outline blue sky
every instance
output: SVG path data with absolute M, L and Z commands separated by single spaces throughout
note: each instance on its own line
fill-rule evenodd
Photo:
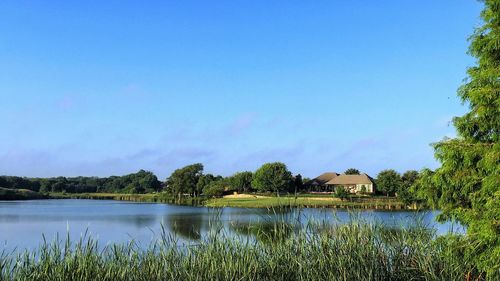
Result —
M 448 121 L 467 110 L 456 97 L 456 90 L 465 77 L 466 67 L 473 65 L 474 60 L 466 54 L 468 44 L 466 39 L 479 23 L 480 3 L 471 0 L 426 1 L 386 1 L 1 1 L 0 11 L 0 174 L 27 176 L 121 175 L 142 169 L 151 170 L 164 180 L 175 168 L 202 161 L 207 172 L 228 175 L 241 170 L 255 170 L 264 162 L 284 161 L 292 172 L 311 177 L 326 171 L 342 171 L 352 166 L 373 175 L 389 167 L 401 171 L 437 166 L 430 143 L 455 134 Z

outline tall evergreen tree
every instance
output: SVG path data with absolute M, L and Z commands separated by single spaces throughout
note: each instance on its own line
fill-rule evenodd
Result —
M 487 273 L 489 280 L 500 280 L 500 147 L 499 139 L 500 123 L 500 0 L 484 0 L 484 8 L 481 14 L 483 25 L 475 30 L 470 39 L 469 54 L 478 59 L 475 65 L 467 70 L 468 77 L 458 91 L 458 95 L 464 104 L 468 104 L 470 111 L 463 116 L 454 118 L 453 122 L 457 132 L 457 137 L 452 139 L 446 139 L 434 145 L 436 158 L 441 162 L 442 166 L 433 173 L 427 173 L 428 177 L 424 178 L 419 182 L 434 185 L 426 190 L 433 190 L 429 199 L 435 204 L 437 199 L 437 204 L 442 211 L 441 219 L 455 218 L 467 227 L 468 239 L 471 239 L 471 246 L 465 253 L 474 259 L 479 270 Z

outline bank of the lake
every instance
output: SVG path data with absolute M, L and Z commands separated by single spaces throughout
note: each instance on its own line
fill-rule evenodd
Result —
M 138 194 L 116 193 L 50 193 L 49 196 L 53 199 L 83 199 L 106 200 L 117 200 L 126 201 L 149 202 L 161 202 L 162 199 L 169 199 L 174 198 L 165 193 L 154 193 Z
M 320 196 L 313 194 L 304 194 L 306 195 L 273 197 L 269 196 L 246 195 L 238 196 L 228 196 L 221 198 L 208 199 L 204 205 L 211 207 L 230 207 L 253 208 L 272 208 L 282 206 L 308 208 L 324 208 L 347 209 L 371 209 L 396 210 L 415 209 L 416 206 L 407 206 L 395 198 L 367 197 L 356 197 L 344 199 L 335 198 L 331 195 L 327 196 Z
M 390 197 L 354 197 L 343 199 L 336 198 L 331 195 L 307 194 L 276 196 L 249 194 L 239 194 L 235 196 L 231 195 L 220 198 L 211 198 L 201 197 L 197 198 L 185 197 L 178 198 L 167 193 L 159 192 L 161 193 L 137 194 L 105 193 L 51 193 L 49 198 L 58 199 L 80 199 L 113 200 L 143 202 L 155 202 L 188 205 L 199 205 L 216 208 L 223 207 L 256 208 L 271 208 L 282 207 L 315 208 L 354 209 L 395 210 L 412 210 L 417 209 L 415 205 L 408 206 L 404 204 L 396 198 Z
M 166 203 L 180 205 L 184 205 L 197 206 L 202 205 L 206 199 L 201 197 L 197 198 L 187 197 L 177 197 L 165 192 L 160 192 L 158 193 L 135 194 L 121 193 L 50 193 L 49 196 L 50 199 L 77 199 L 100 200 L 108 200 L 125 201 L 138 202 L 161 203 Z

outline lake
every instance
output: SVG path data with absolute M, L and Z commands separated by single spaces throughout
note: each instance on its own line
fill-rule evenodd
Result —
M 79 239 L 86 231 L 102 245 L 113 243 L 122 243 L 135 240 L 142 248 L 159 238 L 163 228 L 166 234 L 176 236 L 181 243 L 191 243 L 198 240 L 215 225 L 220 226 L 230 234 L 236 233 L 243 226 L 266 223 L 279 219 L 291 222 L 299 222 L 300 226 L 311 220 L 318 222 L 341 223 L 348 222 L 353 215 L 370 222 L 374 221 L 403 228 L 420 222 L 435 229 L 439 235 L 452 231 L 463 232 L 462 227 L 452 223 L 438 223 L 434 221 L 438 211 L 425 211 L 421 212 L 364 210 L 353 213 L 344 210 L 322 209 L 311 209 L 291 210 L 278 212 L 265 209 L 222 208 L 218 209 L 204 207 L 186 206 L 158 203 L 146 203 L 106 200 L 82 200 L 67 199 L 59 200 L 0 201 L 0 250 L 10 251 L 16 249 L 35 249 L 42 241 L 42 233 L 49 242 L 58 236 L 64 238 L 68 233 L 73 241 Z

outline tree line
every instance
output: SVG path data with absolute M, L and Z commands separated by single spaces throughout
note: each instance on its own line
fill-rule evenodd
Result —
M 266 163 L 254 172 L 248 171 L 238 172 L 228 177 L 223 177 L 219 175 L 203 174 L 203 164 L 199 163 L 194 164 L 175 170 L 169 178 L 167 178 L 165 187 L 166 191 L 176 195 L 183 194 L 187 194 L 191 196 L 205 195 L 214 197 L 223 195 L 226 192 L 274 192 L 278 193 L 285 192 L 291 192 L 302 189 L 303 185 L 303 181 L 300 174 L 293 176 L 285 164 L 278 162 Z
M 194 197 L 202 195 L 213 197 L 221 196 L 225 193 L 236 192 L 243 193 L 247 192 L 274 193 L 278 195 L 282 193 L 298 193 L 312 191 L 316 191 L 307 185 L 309 178 L 304 178 L 299 174 L 293 175 L 284 163 L 278 162 L 264 164 L 254 172 L 248 171 L 238 172 L 228 177 L 204 173 L 204 166 L 200 163 L 185 166 L 174 171 L 163 183 L 151 172 L 142 170 L 138 172 L 122 176 L 98 177 L 64 177 L 42 178 L 31 178 L 11 176 L 0 176 L 0 187 L 15 189 L 26 189 L 39 192 L 94 193 L 98 192 L 121 193 L 148 193 L 162 190 L 174 195 L 188 195 Z M 408 204 L 417 199 L 413 188 L 420 174 L 416 171 L 408 171 L 401 175 L 394 170 L 383 170 L 375 180 L 377 192 L 389 196 L 398 196 Z M 359 170 L 352 168 L 346 170 L 344 174 L 360 174 Z
M 0 176 L 0 187 L 15 189 L 26 189 L 42 193 L 51 192 L 84 193 L 106 192 L 115 193 L 143 193 L 157 191 L 161 190 L 162 184 L 152 172 L 141 170 L 139 172 L 121 176 L 99 177 L 64 177 L 42 178 L 31 178 L 11 176 Z

